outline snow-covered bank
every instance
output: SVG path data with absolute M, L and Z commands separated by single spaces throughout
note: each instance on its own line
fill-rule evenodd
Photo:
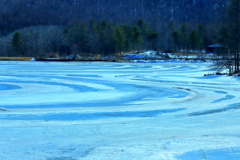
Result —
M 205 77 L 202 75 L 214 72 L 208 69 L 209 63 L 77 63 L 58 63 L 28 62 L 0 62 L 0 144 L 0 159 L 7 160 L 24 159 L 35 160 L 47 160 L 110 159 L 120 160 L 144 159 L 178 160 L 199 159 L 219 160 L 223 157 L 228 157 L 232 160 L 239 159 L 240 135 L 240 104 L 239 100 L 240 82 L 238 78 L 224 76 L 209 76 Z

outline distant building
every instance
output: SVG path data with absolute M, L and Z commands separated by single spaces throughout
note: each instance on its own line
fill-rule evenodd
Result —
M 209 45 L 206 50 L 207 52 L 205 53 L 210 54 L 219 54 L 228 53 L 228 48 L 227 47 L 217 43 L 214 44 L 210 45 Z

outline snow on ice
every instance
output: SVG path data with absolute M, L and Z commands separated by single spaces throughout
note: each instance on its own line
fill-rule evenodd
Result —
M 240 159 L 240 81 L 237 77 L 217 76 L 211 76 L 203 77 L 203 75 L 214 72 L 209 69 L 209 63 L 112 63 L 71 63 L 15 62 L 0 62 L 0 160 L 7 160 L 85 160 L 149 160 L 227 160 L 235 160 Z

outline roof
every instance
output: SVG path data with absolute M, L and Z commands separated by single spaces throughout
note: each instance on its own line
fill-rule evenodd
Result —
M 226 47 L 220 44 L 216 43 L 211 45 L 207 46 L 210 48 L 224 48 Z

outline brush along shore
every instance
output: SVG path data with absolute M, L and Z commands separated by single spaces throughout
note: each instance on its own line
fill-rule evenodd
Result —
M 0 57 L 0 61 L 29 61 L 33 58 L 30 57 Z

